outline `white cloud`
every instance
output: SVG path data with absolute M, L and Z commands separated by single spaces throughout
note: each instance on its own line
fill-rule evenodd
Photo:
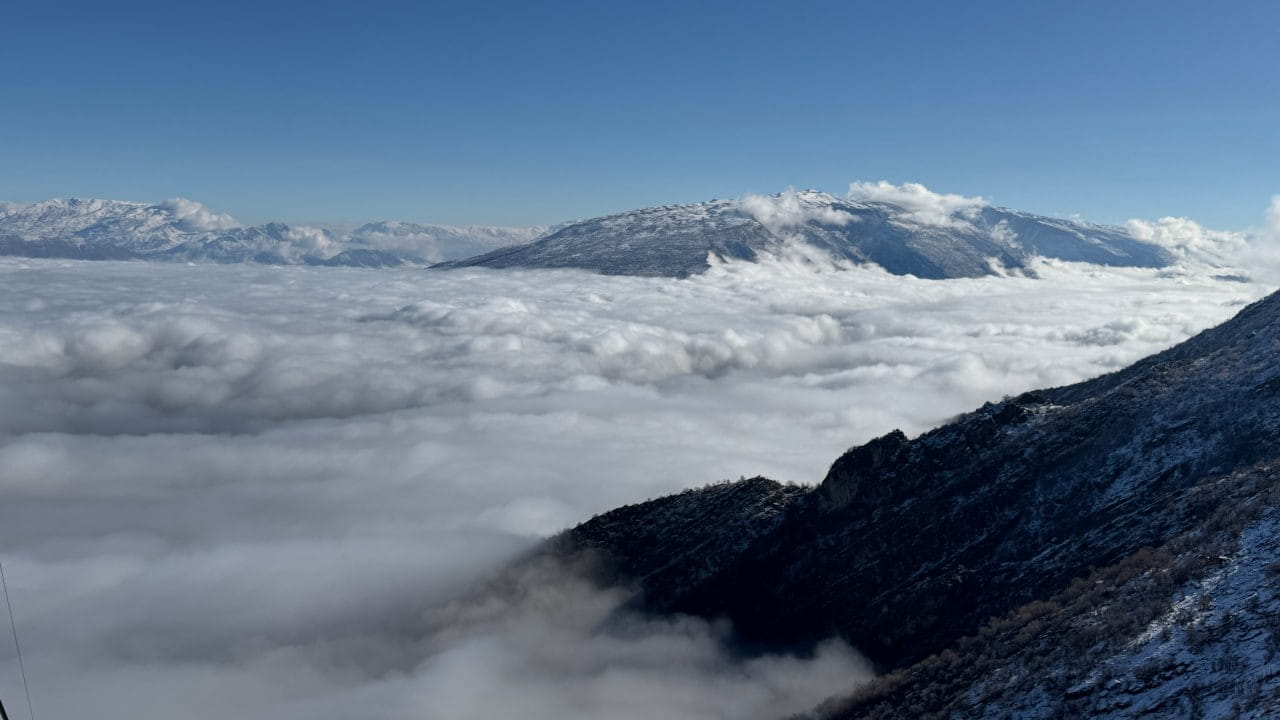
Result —
M 1263 225 L 1244 231 L 1223 231 L 1206 228 L 1189 218 L 1165 217 L 1155 221 L 1129 220 L 1125 228 L 1136 238 L 1161 245 L 1173 252 L 1178 259 L 1193 264 L 1204 264 L 1224 270 L 1235 271 L 1267 283 L 1280 283 L 1280 195 L 1273 197 L 1264 215 Z
M 939 227 L 956 227 L 969 221 L 980 210 L 990 204 L 984 198 L 963 196 L 956 194 L 939 194 L 918 183 L 905 183 L 897 186 L 884 180 L 876 182 L 851 182 L 848 194 L 851 200 L 889 203 L 903 208 L 906 212 L 899 220 L 913 225 Z
M 1266 211 L 1262 228 L 1253 235 L 1248 255 L 1247 261 L 1256 266 L 1266 268 L 1269 272 L 1269 278 L 1276 281 L 1280 281 L 1280 194 L 1272 197 L 1271 201 Z
M 1207 229 L 1187 218 L 1164 217 L 1153 222 L 1136 219 L 1126 221 L 1126 228 L 1135 238 L 1160 245 L 1172 251 L 1179 259 L 1202 260 L 1221 262 L 1238 255 L 1247 247 L 1247 234 Z
M 479 718 L 513 706 L 525 717 L 593 716 L 644 697 L 658 716 L 733 717 L 800 707 L 859 676 L 859 663 L 847 648 L 828 646 L 815 658 L 733 659 L 715 643 L 721 628 L 699 621 L 587 623 L 615 610 L 618 598 L 561 582 L 559 605 L 537 584 L 524 601 L 490 595 L 487 614 L 464 613 L 453 600 L 466 585 L 559 528 L 611 507 L 728 477 L 761 473 L 786 481 L 815 482 L 842 449 L 898 426 L 913 434 L 991 398 L 1113 370 L 1225 318 L 1266 289 L 1195 274 L 1043 263 L 1037 280 L 1016 277 L 925 281 L 860 266 L 833 274 L 782 261 L 720 264 L 692 279 L 606 277 L 571 271 L 427 271 L 40 261 L 0 259 L 0 537 L 36 702 L 58 717 L 124 707 L 133 717 L 420 717 L 449 708 Z M 0 697 L 11 693 L 12 660 L 0 660 Z
M 811 192 L 799 193 L 792 187 L 776 196 L 746 195 L 738 201 L 742 210 L 776 234 L 811 223 L 842 226 L 856 220 L 853 215 L 830 206 L 831 198 L 825 194 Z
M 1280 195 L 1272 196 L 1272 198 L 1265 215 L 1265 222 L 1264 227 L 1267 238 L 1273 242 L 1280 243 Z
M 212 211 L 201 203 L 183 198 L 173 198 L 159 205 L 163 208 L 169 210 L 175 217 L 184 230 L 195 232 L 226 230 L 240 227 L 239 223 L 229 215 Z
M 0 201 L 0 217 L 23 210 L 28 205 L 24 204 L 2 201 Z
M 302 255 L 326 257 L 331 256 L 341 251 L 341 247 L 325 229 L 306 226 L 290 226 L 284 235 L 288 245 L 281 250 L 282 254 L 296 253 Z

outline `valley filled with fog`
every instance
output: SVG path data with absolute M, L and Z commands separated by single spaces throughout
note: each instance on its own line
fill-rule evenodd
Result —
M 458 593 L 551 534 L 613 507 L 728 478 L 761 474 L 781 481 L 813 484 L 842 450 L 898 427 L 912 436 L 991 399 L 1110 372 L 1225 319 L 1272 287 L 1194 266 L 1139 270 L 1042 261 L 1027 275 L 925 281 L 863 266 L 838 269 L 797 259 L 721 264 L 692 279 L 608 277 L 570 270 L 426 270 L 0 260 L 0 536 L 37 712 L 59 718 L 105 713 L 151 717 L 596 717 L 771 717 L 808 707 L 870 672 L 853 649 L 831 642 L 811 657 L 732 658 L 716 644 L 725 629 L 713 623 L 616 616 L 620 598 L 570 581 L 529 583 L 527 593 L 458 603 Z M 0 696 L 19 697 L 13 662 L 4 661 Z

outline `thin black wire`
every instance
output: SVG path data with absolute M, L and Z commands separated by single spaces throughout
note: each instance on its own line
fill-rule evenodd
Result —
M 0 562 L 0 586 L 2 586 L 6 604 L 11 624 L 11 628 L 25 693 L 29 716 L 33 720 L 34 716 L 32 707 L 31 698 L 20 647 L 13 614 L 12 606 L 7 588 L 7 580 L 5 579 L 2 562 Z

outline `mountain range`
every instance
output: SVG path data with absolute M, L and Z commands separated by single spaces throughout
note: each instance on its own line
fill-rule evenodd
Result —
M 456 227 L 400 222 L 380 222 L 363 225 L 343 234 L 320 228 L 279 223 L 243 226 L 228 215 L 213 212 L 196 202 L 180 199 L 154 204 L 94 199 L 56 199 L 26 205 L 0 204 L 0 255 L 106 260 L 134 259 L 207 262 L 367 266 L 424 265 L 484 252 L 506 245 L 528 242 L 548 232 L 548 227 L 513 228 L 481 226 Z
M 1249 306 L 1230 321 L 1128 368 L 1075 385 L 1039 390 L 986 405 L 913 439 L 896 430 L 842 454 L 817 486 L 784 485 L 762 477 L 713 485 L 604 513 L 552 539 L 538 555 L 572 560 L 600 584 L 635 588 L 633 606 L 646 612 L 730 619 L 740 650 L 782 649 L 802 652 L 831 635 L 845 638 L 878 666 L 881 677 L 813 710 L 813 718 L 1268 717 L 1280 704 L 1280 292 Z
M 820 191 L 787 191 L 776 195 L 647 208 L 551 227 L 453 227 L 389 221 L 366 224 L 347 232 L 279 223 L 246 226 L 194 202 L 181 199 L 155 204 L 89 199 L 57 199 L 26 205 L 0 204 L 0 255 L 39 257 L 376 266 L 419 264 L 443 268 L 577 268 L 605 274 L 686 277 L 708 270 L 712 261 L 755 261 L 764 256 L 793 254 L 839 262 L 879 265 L 891 273 L 930 278 L 971 277 L 1024 268 L 1032 258 L 1043 257 L 1113 266 L 1164 267 L 1174 262 L 1171 252 L 1117 227 L 1044 217 L 976 202 L 962 202 L 938 207 L 910 198 L 896 200 L 840 198 Z

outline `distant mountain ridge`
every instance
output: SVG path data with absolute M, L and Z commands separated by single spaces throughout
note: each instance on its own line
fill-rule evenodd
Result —
M 1163 247 L 1137 238 L 1122 228 L 1044 217 L 974 202 L 931 207 L 910 197 L 900 201 L 842 198 L 808 189 L 761 196 L 641 209 L 569 224 L 532 243 L 501 248 L 480 256 L 441 264 L 445 268 L 478 267 L 581 268 L 605 274 L 686 277 L 709 269 L 708 259 L 755 261 L 764 255 L 799 247 L 837 260 L 876 264 L 893 273 L 929 278 L 977 277 L 997 272 L 996 266 L 1022 269 L 1033 256 L 1114 266 L 1163 267 L 1173 263 L 1173 256 Z
M 511 228 L 486 226 L 458 227 L 399 222 L 370 223 L 340 235 L 323 228 L 273 222 L 245 227 L 228 215 L 216 213 L 195 202 L 180 198 L 157 204 L 96 199 L 70 198 L 28 204 L 0 203 L 0 255 L 86 259 L 136 259 L 207 262 L 371 266 L 391 266 L 409 263 L 425 265 L 480 253 L 511 244 L 528 242 L 547 232 L 547 227 Z
M 0 255 L 89 259 L 138 259 L 205 262 L 375 266 L 418 264 L 444 268 L 576 268 L 605 274 L 686 277 L 708 270 L 711 261 L 756 261 L 766 256 L 794 253 L 841 262 L 878 265 L 891 273 L 938 279 L 979 276 L 1025 268 L 1033 258 L 1044 257 L 1109 266 L 1166 267 L 1176 257 L 1161 245 L 1137 237 L 1122 228 L 1044 217 L 989 205 L 975 199 L 936 195 L 917 185 L 918 192 L 883 198 L 842 198 L 812 190 L 641 209 L 561 225 L 520 228 L 485 226 L 458 227 L 395 221 L 368 222 L 347 232 L 274 222 L 247 227 L 194 201 L 176 199 L 157 204 L 80 198 L 49 200 L 28 205 L 0 204 Z

